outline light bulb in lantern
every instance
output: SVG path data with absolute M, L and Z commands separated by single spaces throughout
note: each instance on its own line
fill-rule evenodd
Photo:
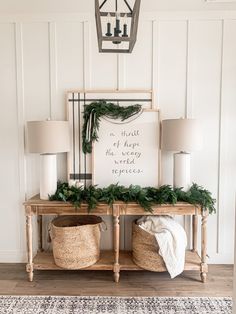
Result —
M 109 12 L 107 15 L 107 31 L 105 35 L 109 37 L 112 36 L 111 29 L 111 16 Z
M 123 22 L 124 20 L 123 28 L 123 32 L 122 37 L 128 37 L 127 28 L 128 30 L 127 25 L 127 21 L 128 23 L 127 18 L 127 14 L 125 14 L 124 17 Z
M 121 33 L 120 26 L 120 13 L 118 12 L 116 12 L 116 27 L 115 25 L 116 32 L 117 34 Z
M 120 32 L 121 34 L 120 25 L 120 13 L 116 12 L 116 21 L 114 31 L 114 37 L 119 37 Z M 122 42 L 120 41 L 113 41 L 113 44 L 119 44 Z

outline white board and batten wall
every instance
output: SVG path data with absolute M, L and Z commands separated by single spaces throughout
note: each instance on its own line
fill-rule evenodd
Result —
M 137 42 L 132 55 L 98 54 L 93 14 L 53 14 L 23 16 L 2 16 L 0 23 L 0 87 L 1 103 L 0 108 L 1 178 L 0 229 L 0 261 L 15 262 L 25 261 L 25 250 L 24 210 L 21 205 L 25 198 L 37 193 L 39 189 L 39 156 L 24 156 L 24 126 L 26 121 L 50 118 L 54 119 L 66 119 L 65 91 L 75 89 L 154 89 L 156 107 L 160 108 L 163 119 L 181 117 L 194 117 L 201 120 L 204 128 L 204 150 L 192 155 L 192 180 L 209 189 L 217 200 L 217 214 L 210 217 L 208 224 L 208 247 L 209 263 L 233 263 L 234 196 L 235 190 L 236 147 L 234 143 L 236 132 L 235 120 L 236 116 L 236 12 L 212 11 L 200 12 L 172 12 L 146 13 L 141 16 Z M 172 184 L 172 154 L 164 152 L 162 156 L 162 184 Z M 58 174 L 61 179 L 66 179 L 66 158 L 63 153 L 59 158 Z M 122 246 L 126 245 L 126 236 L 122 237 Z M 122 229 L 126 225 L 122 220 Z

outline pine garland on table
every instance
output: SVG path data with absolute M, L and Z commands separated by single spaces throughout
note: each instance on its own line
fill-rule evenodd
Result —
M 137 185 L 131 185 L 128 187 L 116 184 L 112 184 L 104 188 L 100 188 L 92 185 L 84 188 L 73 186 L 69 186 L 68 183 L 64 183 L 58 182 L 57 192 L 49 197 L 51 201 L 57 200 L 58 201 L 70 202 L 77 207 L 79 207 L 83 201 L 88 204 L 88 211 L 93 210 L 99 202 L 101 202 L 111 205 L 116 201 L 122 201 L 126 203 L 131 202 L 137 202 L 145 211 L 152 212 L 152 206 L 156 204 L 175 204 L 178 202 L 186 202 L 195 205 L 200 205 L 203 210 L 208 210 L 210 214 L 215 213 L 216 212 L 215 205 L 216 200 L 212 196 L 211 192 L 194 183 L 186 193 L 182 188 L 173 188 L 169 185 L 164 185 L 158 188 L 150 187 L 143 188 Z
M 193 183 L 190 189 L 186 192 L 181 188 L 173 188 L 169 185 L 164 185 L 159 188 L 149 187 L 143 188 L 137 185 L 131 185 L 128 187 L 116 184 L 112 184 L 105 188 L 100 188 L 92 185 L 84 188 L 73 186 L 69 186 L 68 183 L 64 183 L 58 182 L 57 190 L 54 195 L 49 196 L 51 201 L 55 200 L 69 202 L 78 207 L 84 202 L 88 204 L 88 210 L 90 211 L 94 209 L 100 201 L 108 204 L 111 206 L 116 201 L 122 201 L 126 203 L 131 202 L 137 202 L 145 211 L 152 212 L 152 206 L 156 204 L 175 204 L 178 202 L 185 202 L 196 205 L 200 205 L 203 210 L 208 210 L 210 214 L 216 212 L 215 205 L 216 200 L 212 196 L 211 192 L 198 185 Z M 92 152 L 92 143 L 98 140 L 98 134 L 101 117 L 106 117 L 112 119 L 120 119 L 123 121 L 141 112 L 142 107 L 138 104 L 124 107 L 107 102 L 104 100 L 100 100 L 85 106 L 83 117 L 84 121 L 82 132 L 82 149 L 85 154 Z
M 100 124 L 101 117 L 105 117 L 113 119 L 121 119 L 121 121 L 127 120 L 129 118 L 137 114 L 142 110 L 142 106 L 138 104 L 124 107 L 108 102 L 104 100 L 99 101 L 90 103 L 89 105 L 85 106 L 83 117 L 84 121 L 82 131 L 82 149 L 85 154 L 92 152 L 92 143 L 98 140 L 98 132 Z

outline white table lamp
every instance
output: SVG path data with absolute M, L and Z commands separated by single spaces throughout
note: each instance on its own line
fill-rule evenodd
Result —
M 174 172 L 173 183 L 174 187 L 183 187 L 184 190 L 186 190 L 190 187 L 191 183 L 190 168 L 190 152 L 200 150 L 201 146 L 201 134 L 200 126 L 197 120 L 193 119 L 170 119 L 162 121 L 162 139 L 161 146 L 163 150 L 172 151 L 178 151 L 174 155 Z
M 47 200 L 49 195 L 54 194 L 57 188 L 57 166 L 56 153 L 69 152 L 69 125 L 68 121 L 58 121 L 48 120 L 46 121 L 31 121 L 27 122 L 27 144 L 28 152 L 32 153 L 36 153 L 40 154 L 40 199 Z

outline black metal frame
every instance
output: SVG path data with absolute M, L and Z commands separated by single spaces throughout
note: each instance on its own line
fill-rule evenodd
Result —
M 102 30 L 101 17 L 110 14 L 111 16 L 115 16 L 115 12 L 101 12 L 101 10 L 104 5 L 108 0 L 104 0 L 100 6 L 99 4 L 99 0 L 95 0 L 95 13 L 97 33 L 99 52 L 106 53 L 131 53 L 133 49 L 136 42 L 137 37 L 138 23 L 140 7 L 141 0 L 135 0 L 135 5 L 134 3 L 133 11 L 131 8 L 127 1 L 128 0 L 124 0 L 124 1 L 130 12 L 131 13 L 119 13 L 121 17 L 125 15 L 125 14 L 128 16 L 126 17 L 131 17 L 131 25 L 130 36 L 128 37 L 118 37 L 110 36 L 112 37 L 107 37 L 102 34 Z M 129 48 L 127 49 L 118 49 L 116 48 L 112 49 L 102 48 L 102 45 L 104 41 L 115 42 L 115 41 L 122 42 L 128 42 L 129 44 Z

